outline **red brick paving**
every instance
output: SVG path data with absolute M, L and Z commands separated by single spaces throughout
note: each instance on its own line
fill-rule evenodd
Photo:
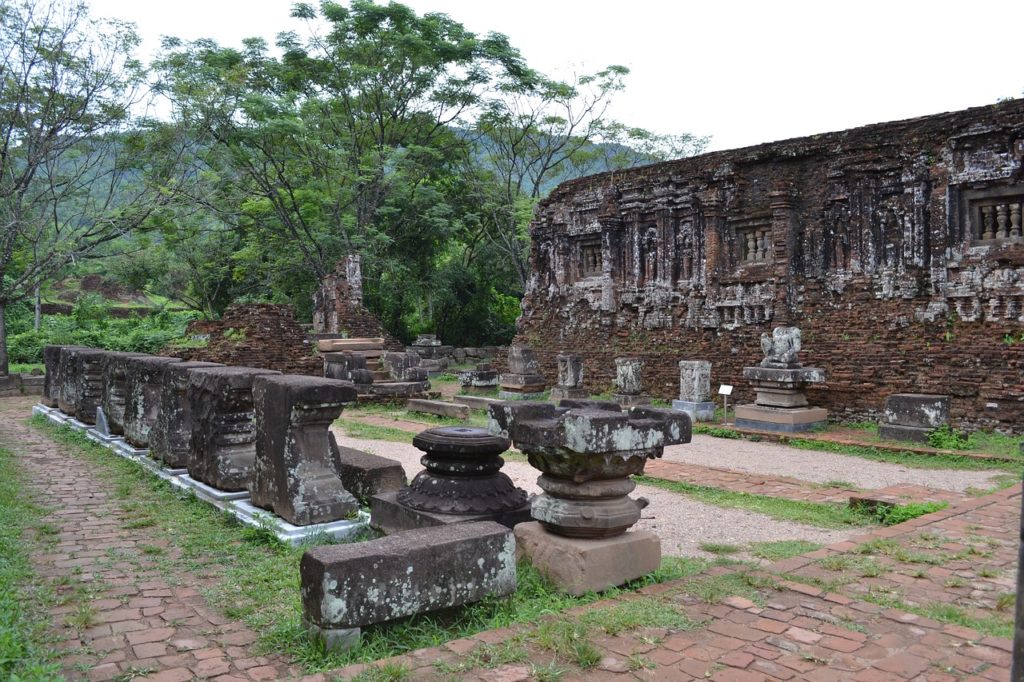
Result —
M 785 575 L 775 587 L 761 587 L 761 606 L 739 594 L 708 605 L 688 593 L 686 580 L 652 586 L 633 594 L 556 616 L 564 618 L 625 599 L 655 598 L 676 607 L 698 626 L 684 631 L 650 628 L 591 638 L 603 655 L 597 667 L 582 671 L 561 660 L 565 680 L 716 680 L 720 681 L 817 680 L 1006 680 L 1009 674 L 1010 641 L 862 600 L 868 590 L 897 596 L 907 604 L 952 603 L 977 615 L 993 615 L 997 595 L 1010 584 L 1015 563 L 1020 491 L 1007 489 L 898 526 L 883 529 L 762 569 L 759 575 Z M 49 519 L 61 528 L 56 549 L 35 558 L 40 573 L 96 588 L 93 598 L 97 622 L 79 633 L 64 625 L 69 677 L 88 669 L 88 679 L 109 679 L 146 667 L 152 679 L 276 679 L 299 672 L 280 661 L 247 655 L 255 634 L 209 609 L 197 591 L 198 577 L 178 574 L 175 586 L 168 584 L 137 546 L 162 542 L 146 529 L 125 531 L 119 511 L 81 461 L 57 453 L 43 437 L 19 424 L 28 401 L 0 401 L 0 440 L 22 455 L 40 490 L 64 503 Z M 554 656 L 529 640 L 534 624 L 487 632 L 388 660 L 404 667 L 410 680 L 532 680 L 532 665 L 552 662 Z M 529 661 L 445 675 L 439 664 L 457 665 L 478 648 L 499 644 L 516 637 L 529 647 Z M 362 664 L 304 678 L 310 682 L 349 678 L 373 667 Z M 846 581 L 857 569 L 843 563 L 868 560 L 876 561 L 880 574 Z M 802 487 L 793 479 L 773 479 L 771 484 L 736 482 L 740 485 L 778 486 L 780 493 Z M 713 578 L 737 569 L 719 566 L 704 573 Z M 72 610 L 54 609 L 59 619 Z M 885 552 L 865 553 L 865 545 Z
M 228 619 L 208 605 L 199 592 L 203 580 L 185 571 L 166 577 L 157 566 L 157 559 L 143 551 L 142 547 L 163 547 L 165 556 L 174 556 L 177 550 L 153 528 L 125 529 L 125 515 L 105 482 L 93 475 L 87 462 L 63 453 L 53 442 L 24 423 L 33 400 L 26 398 L 0 399 L 0 444 L 15 452 L 40 505 L 49 508 L 42 520 L 57 529 L 56 545 L 32 555 L 36 574 L 50 580 L 59 594 L 73 601 L 52 609 L 53 625 L 61 643 L 63 674 L 69 679 L 109 680 L 132 675 L 157 680 L 186 680 L 230 675 L 247 681 L 281 678 L 298 672 L 278 657 L 257 656 L 244 647 L 257 637 L 241 623 Z M 252 667 L 244 668 L 240 661 L 252 661 Z M 81 622 L 85 613 L 92 613 L 87 622 Z

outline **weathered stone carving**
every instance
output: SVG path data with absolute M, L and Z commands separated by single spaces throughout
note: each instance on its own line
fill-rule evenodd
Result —
M 332 422 L 341 414 L 344 404 L 355 402 L 357 394 L 354 386 L 348 382 L 297 375 L 254 376 L 252 388 L 256 427 L 254 471 L 249 487 L 252 505 L 272 510 L 291 524 L 302 526 L 339 520 L 355 514 L 358 510 L 358 502 L 343 486 L 341 474 L 333 455 L 328 430 Z
M 941 395 L 909 394 L 894 394 L 887 397 L 883 417 L 883 422 L 879 428 L 879 435 L 883 438 L 898 440 L 906 440 L 927 443 L 929 435 L 934 429 L 949 424 L 950 397 Z
M 510 447 L 508 439 L 492 434 L 481 428 L 455 426 L 431 428 L 414 437 L 413 445 L 425 453 L 420 461 L 426 469 L 418 473 L 409 486 L 392 495 L 379 495 L 371 501 L 372 523 L 388 533 L 415 527 L 489 519 L 511 526 L 530 517 L 526 492 L 516 487 L 508 476 L 499 471 L 505 462 L 499 455 Z
M 326 352 L 322 354 L 324 365 L 324 377 L 332 379 L 350 381 L 355 385 L 358 392 L 362 394 L 370 393 L 370 385 L 374 383 L 374 373 L 367 367 L 367 358 L 350 352 Z
M 588 396 L 583 386 L 583 360 L 581 356 L 568 354 L 559 354 L 557 358 L 558 366 L 558 380 L 556 386 L 552 388 L 550 398 L 554 401 L 559 401 L 567 399 L 584 399 Z
M 280 375 L 277 371 L 246 367 L 212 367 L 192 369 L 189 373 L 188 398 L 188 412 L 192 425 L 191 449 L 187 464 L 189 477 L 223 491 L 246 491 L 254 469 L 256 439 L 252 388 L 255 377 L 259 375 Z
M 85 423 L 91 424 L 95 422 L 96 409 L 103 386 L 102 367 L 108 351 L 78 346 L 62 346 L 57 353 L 55 378 L 51 380 L 51 388 L 55 393 L 57 405 L 61 411 Z M 55 352 L 51 351 L 51 360 Z
M 500 471 L 505 461 L 499 456 L 510 446 L 508 439 L 489 434 L 485 429 L 458 426 L 433 428 L 422 432 L 413 438 L 413 446 L 427 454 L 420 458 L 425 470 L 420 472 L 408 487 L 399 491 L 397 500 L 412 509 L 448 514 L 466 514 L 470 515 L 500 513 L 517 509 L 526 503 L 526 493 L 514 485 L 509 477 Z
M 372 497 L 379 494 L 398 491 L 406 485 L 404 470 L 399 462 L 366 452 L 338 445 L 333 433 L 328 433 L 332 455 L 340 474 L 344 488 L 357 498 L 361 504 L 369 506 Z
M 127 361 L 127 384 L 123 422 L 124 438 L 136 448 L 149 448 L 149 437 L 159 415 L 161 404 L 165 370 L 167 366 L 182 362 L 177 358 L 154 356 L 131 357 Z
M 757 393 L 756 404 L 736 406 L 736 423 L 738 427 L 762 430 L 791 432 L 808 430 L 823 425 L 827 418 L 827 409 L 809 407 L 805 392 L 807 384 L 825 382 L 825 372 L 820 368 L 802 368 L 797 355 L 800 349 L 800 329 L 792 327 L 774 329 L 772 335 L 762 334 L 761 343 L 765 356 L 760 366 L 744 368 L 743 374 Z
M 178 469 L 187 467 L 191 443 L 193 427 L 188 396 L 189 372 L 194 369 L 223 366 L 216 363 L 193 361 L 167 364 L 164 368 L 160 393 L 160 408 L 157 413 L 156 421 L 149 433 L 150 456 L 162 462 L 170 468 Z
M 507 436 L 517 448 L 527 454 L 531 465 L 543 472 L 537 483 L 546 492 L 532 501 L 531 516 L 552 532 L 570 537 L 589 538 L 609 537 L 623 533 L 639 519 L 642 505 L 627 496 L 636 486 L 628 477 L 642 472 L 647 459 L 660 457 L 666 445 L 690 442 L 691 424 L 688 415 L 676 411 L 637 406 L 629 412 L 622 412 L 617 404 L 592 401 L 563 401 L 559 407 L 546 403 L 504 403 L 491 406 L 489 431 Z
M 637 358 L 615 358 L 616 368 L 616 391 L 612 398 L 622 406 L 642 405 L 650 403 L 650 397 L 643 394 L 643 380 L 642 375 L 643 361 Z
M 531 349 L 521 346 L 514 345 L 509 348 L 508 359 L 508 371 L 500 375 L 500 383 L 499 398 L 507 400 L 515 400 L 536 398 L 542 395 L 546 387 L 544 377 L 537 373 L 537 362 Z
M 820 400 L 845 419 L 878 419 L 880 395 L 917 392 L 951 395 L 951 419 L 970 428 L 1024 429 L 1024 402 L 1019 400 L 1017 346 L 1002 339 L 1018 339 L 1024 316 L 1024 225 L 1024 100 L 703 155 L 658 165 L 575 179 L 559 186 L 539 205 L 531 226 L 531 273 L 515 342 L 535 348 L 542 374 L 553 373 L 558 352 L 584 355 L 590 385 L 608 384 L 615 376 L 608 358 L 648 349 L 644 371 L 649 389 L 668 399 L 677 367 L 662 349 L 679 348 L 689 357 L 714 359 L 717 378 L 740 388 L 743 369 L 762 362 L 755 338 L 775 326 L 801 327 L 804 341 L 814 345 L 813 365 L 829 368 L 829 391 Z M 896 359 L 905 371 L 895 372 L 878 355 Z M 932 340 L 929 353 L 915 352 L 922 340 Z
M 382 357 L 382 363 L 385 369 L 396 382 L 420 382 L 428 380 L 427 371 L 420 366 L 421 359 L 415 351 L 403 353 L 391 352 L 385 352 Z
M 472 393 L 482 393 L 489 392 L 497 388 L 499 384 L 499 376 L 497 371 L 492 369 L 492 366 L 488 363 L 479 363 L 474 370 L 463 370 L 458 373 L 458 381 L 463 392 Z
M 761 367 L 783 368 L 792 368 L 801 366 L 798 359 L 798 354 L 801 348 L 801 336 L 800 329 L 795 327 L 777 327 L 769 334 L 764 332 L 761 336 L 761 347 L 765 357 L 760 363 Z
M 493 522 L 485 521 L 432 528 L 398 534 L 367 542 L 317 547 L 305 553 L 299 563 L 304 623 L 325 640 L 328 649 L 342 650 L 358 645 L 361 627 L 473 602 L 488 596 L 507 596 L 516 590 L 515 542 L 510 529 Z
M 690 415 L 692 421 L 708 421 L 714 418 L 715 405 L 711 400 L 711 391 L 710 378 L 712 363 L 705 361 L 692 361 L 682 360 L 678 362 L 679 372 L 679 383 L 680 387 L 678 400 L 673 400 L 673 409 L 684 411 Z
M 49 407 L 57 407 L 62 383 L 61 374 L 61 351 L 69 346 L 48 345 L 43 347 L 43 357 L 45 369 L 45 375 L 43 391 L 40 399 L 41 403 Z
M 140 353 L 116 352 L 109 352 L 106 358 L 104 366 L 104 387 L 102 405 L 112 434 L 124 435 L 124 417 L 127 398 L 128 384 L 128 360 L 133 357 L 138 357 L 144 355 Z

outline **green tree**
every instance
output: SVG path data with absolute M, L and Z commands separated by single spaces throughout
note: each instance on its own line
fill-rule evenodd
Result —
M 25 0 L 0 4 L 0 373 L 8 372 L 7 335 L 3 314 L 7 307 L 32 295 L 41 283 L 57 275 L 71 263 L 100 254 L 105 247 L 144 222 L 162 195 L 142 180 L 151 171 L 158 175 L 167 171 L 166 157 L 155 155 L 153 145 L 169 142 L 132 126 L 131 111 L 145 73 L 131 55 L 139 40 L 130 24 L 90 18 L 85 4 L 58 0 Z

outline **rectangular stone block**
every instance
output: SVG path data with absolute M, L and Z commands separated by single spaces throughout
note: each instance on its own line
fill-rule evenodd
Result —
M 538 374 L 526 374 L 506 373 L 500 375 L 500 385 L 503 389 L 512 391 L 517 390 L 538 390 L 537 387 L 541 390 L 546 386 L 545 380 L 543 376 Z
M 409 399 L 406 404 L 406 408 L 410 411 L 460 419 L 469 419 L 469 407 L 466 405 L 436 400 L 418 399 Z
M 641 577 L 658 569 L 661 562 L 660 539 L 652 533 L 644 531 L 633 531 L 608 538 L 596 539 L 569 538 L 548 532 L 540 523 L 534 521 L 517 525 L 514 530 L 517 555 L 527 559 L 559 589 L 576 596 L 592 591 L 599 592 Z
M 879 436 L 884 439 L 903 441 L 910 441 L 919 443 L 928 444 L 929 435 L 934 429 L 911 426 L 907 426 L 895 424 L 881 424 L 879 427 Z
M 471 409 L 488 410 L 492 404 L 501 403 L 498 399 L 479 396 L 457 395 L 452 398 L 454 402 L 460 403 L 466 405 Z
M 190 477 L 223 491 L 245 491 L 252 476 L 254 468 L 256 438 L 252 387 L 255 376 L 267 374 L 279 375 L 277 371 L 248 367 L 214 367 L 194 369 L 189 372 L 188 399 L 192 428 L 191 447 L 187 465 Z
M 156 356 L 131 357 L 127 361 L 127 384 L 123 422 L 124 435 L 127 441 L 138 448 L 149 448 L 150 433 L 158 418 L 161 406 L 163 380 L 167 366 L 182 362 L 179 358 Z
M 79 348 L 70 350 L 67 357 L 70 364 L 67 368 L 68 373 L 65 377 L 63 392 L 71 398 L 67 407 L 74 410 L 74 416 L 84 424 L 94 424 L 96 420 L 96 412 L 101 403 L 104 389 L 104 363 L 109 354 L 106 350 L 88 348 Z
M 327 352 L 334 351 L 377 350 L 383 349 L 384 338 L 354 338 L 352 339 L 321 339 L 317 341 L 318 350 Z
M 22 383 L 20 374 L 14 374 L 0 375 L 0 397 L 10 397 L 22 395 Z
M 190 415 L 187 393 L 189 371 L 196 369 L 223 366 L 218 363 L 195 361 L 167 364 L 164 369 L 160 395 L 160 409 L 157 415 L 157 419 L 149 434 L 150 456 L 160 461 L 172 469 L 186 468 L 191 445 L 192 421 Z
M 376 495 L 391 492 L 396 492 L 406 485 L 406 480 L 404 470 L 400 463 L 394 460 L 359 450 L 337 445 L 333 432 L 330 436 L 332 452 L 345 489 L 351 493 L 365 506 L 369 506 L 371 498 Z
M 704 403 L 710 401 L 710 379 L 712 363 L 708 361 L 694 360 L 680 360 L 678 364 L 680 381 L 679 400 L 692 403 Z
M 755 385 L 756 395 L 756 404 L 769 407 L 781 407 L 785 408 L 804 407 L 808 405 L 805 391 L 801 389 L 794 389 L 780 388 L 773 386 Z
M 341 414 L 344 404 L 356 401 L 356 390 L 350 382 L 295 375 L 265 375 L 254 377 L 252 389 L 256 429 L 255 455 L 253 477 L 249 485 L 252 504 L 272 511 L 290 523 L 299 526 L 331 522 L 356 515 L 358 502 L 345 488 L 331 449 L 328 427 Z
M 743 377 L 752 382 L 771 382 L 782 388 L 799 388 L 808 383 L 821 383 L 825 381 L 825 371 L 820 368 L 778 368 L 754 366 L 743 368 Z
M 474 602 L 490 595 L 507 596 L 516 590 L 515 540 L 510 530 L 493 521 L 454 525 L 398 534 L 367 542 L 317 547 L 306 552 L 300 561 L 300 577 L 304 619 L 320 629 L 351 629 Z
M 929 429 L 935 429 L 949 422 L 950 397 L 942 395 L 914 394 L 894 394 L 887 397 L 883 417 L 885 423 L 890 424 Z
M 43 360 L 45 368 L 45 376 L 43 390 L 40 402 L 49 407 L 58 407 L 58 396 L 60 385 L 60 363 L 61 351 L 66 346 L 52 345 L 48 345 L 43 347 Z
M 124 415 L 126 407 L 128 386 L 128 359 L 145 355 L 140 353 L 112 352 L 107 355 L 104 367 L 104 382 L 102 406 L 111 434 L 124 435 Z

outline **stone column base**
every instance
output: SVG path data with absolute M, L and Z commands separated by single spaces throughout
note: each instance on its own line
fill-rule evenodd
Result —
M 788 408 L 766 407 L 753 404 L 736 406 L 735 413 L 735 427 L 778 432 L 802 432 L 824 426 L 827 422 L 828 411 L 823 408 L 810 407 L 798 408 Z
M 450 524 L 483 521 L 494 521 L 512 529 L 517 524 L 531 519 L 529 501 L 520 508 L 494 514 L 470 514 L 466 515 L 446 514 L 413 509 L 398 502 L 396 492 L 387 492 L 373 496 L 370 501 L 371 516 L 370 525 L 389 535 L 402 531 L 413 530 Z
M 551 389 L 550 395 L 550 399 L 555 402 L 563 400 L 576 400 L 585 399 L 589 398 L 587 390 L 580 388 L 566 388 L 557 386 Z
M 672 400 L 672 409 L 680 411 L 687 412 L 690 416 L 692 421 L 711 421 L 714 419 L 715 407 L 715 403 L 711 402 L 698 402 L 678 400 Z
M 540 400 L 544 399 L 544 394 L 543 390 L 538 392 L 518 392 L 503 390 L 504 389 L 498 391 L 498 399 L 504 401 Z
M 596 539 L 568 538 L 550 533 L 537 522 L 520 523 L 515 528 L 517 558 L 526 558 L 557 587 L 567 593 L 578 596 L 590 591 L 602 591 L 641 577 L 659 568 L 661 562 L 660 541 L 655 534 L 644 531 L 634 531 L 608 538 Z

